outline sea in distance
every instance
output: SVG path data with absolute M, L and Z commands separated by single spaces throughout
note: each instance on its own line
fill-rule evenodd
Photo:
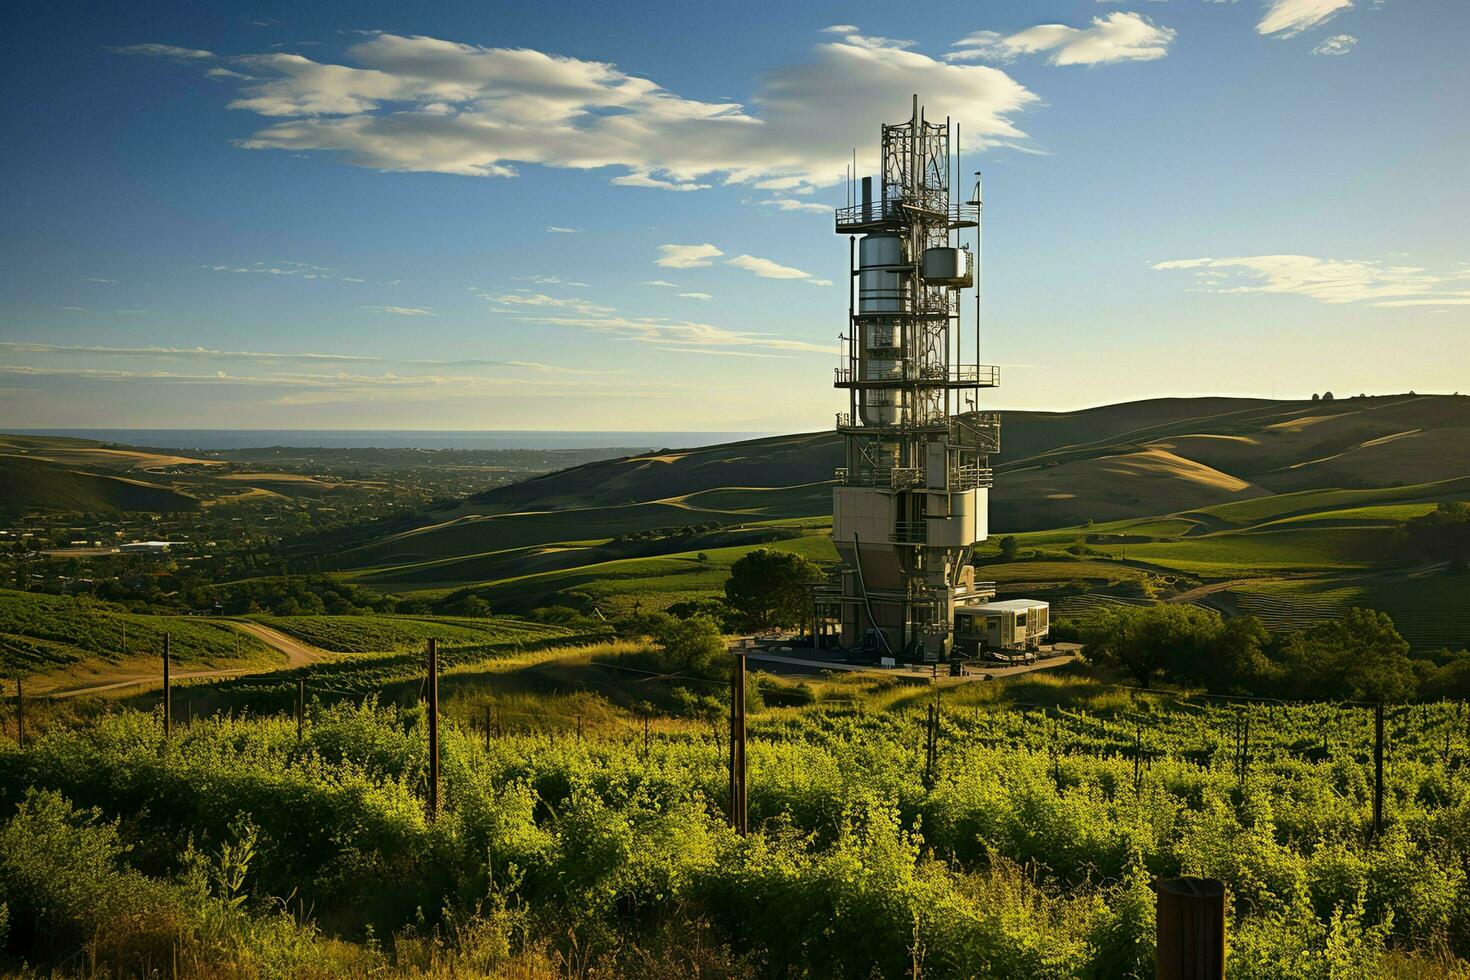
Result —
M 688 448 L 758 438 L 776 433 L 763 432 L 514 431 L 352 430 L 310 429 L 51 429 L 11 429 L 14 434 L 78 438 L 154 448 L 221 450 L 279 447 L 492 450 L 587 449 L 618 448 L 642 451 L 664 448 Z

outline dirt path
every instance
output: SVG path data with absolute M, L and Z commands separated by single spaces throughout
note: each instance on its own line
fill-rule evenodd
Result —
M 171 671 L 171 681 L 234 677 L 300 667 L 316 662 L 330 655 L 324 651 L 294 639 L 276 630 L 251 621 L 226 620 L 222 622 L 259 640 L 286 656 L 286 663 L 255 666 L 186 671 Z M 40 696 L 57 699 L 99 694 L 135 686 L 157 683 L 160 679 L 157 672 L 144 674 L 121 675 L 74 687 L 49 689 L 36 692 Z

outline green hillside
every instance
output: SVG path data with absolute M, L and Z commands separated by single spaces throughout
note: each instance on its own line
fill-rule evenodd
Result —
M 274 657 L 263 644 L 223 623 L 187 617 L 133 614 L 104 603 L 89 600 L 0 589 L 0 671 L 34 674 L 85 664 L 100 670 L 130 662 L 144 661 L 154 665 L 162 653 L 165 632 L 169 634 L 171 660 L 186 667 L 211 666 L 232 662 L 253 662 Z
M 91 513 L 132 511 L 153 512 L 193 511 L 200 507 L 199 500 L 169 488 L 126 477 L 95 473 L 54 462 L 0 453 L 0 512 L 18 512 L 36 510 Z
M 1405 395 L 1318 403 L 1216 398 L 1152 400 L 1067 413 L 1005 412 L 990 504 L 991 541 L 979 554 L 980 578 L 996 581 L 1001 594 L 1050 596 L 1066 611 L 1105 601 L 1145 601 L 1179 595 L 1232 613 L 1267 607 L 1273 594 L 1305 583 L 1344 602 L 1375 605 L 1417 618 L 1406 630 L 1418 645 L 1444 641 L 1454 630 L 1428 626 L 1421 607 L 1456 596 L 1448 579 L 1409 550 L 1399 527 L 1442 501 L 1470 498 L 1470 398 Z M 819 433 L 653 453 L 592 463 L 501 488 L 382 527 L 323 542 L 329 567 L 359 583 L 385 589 L 443 594 L 468 587 L 504 610 L 564 603 L 608 609 L 657 606 L 719 592 L 729 563 L 756 546 L 793 548 L 830 563 L 830 473 L 841 462 L 837 435 Z M 1315 592 L 1308 599 L 1277 602 L 1283 623 L 1310 623 Z M 998 562 L 998 539 L 1015 533 L 1023 553 L 1016 561 Z M 1259 584 L 1256 590 L 1224 587 L 1237 579 Z

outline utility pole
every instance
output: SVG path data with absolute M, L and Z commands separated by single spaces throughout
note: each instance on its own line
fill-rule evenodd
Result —
M 170 633 L 165 631 L 163 638 L 162 668 L 163 672 L 163 726 L 165 739 L 169 738 L 171 731 L 171 696 L 170 673 Z
M 1380 701 L 1375 703 L 1374 711 L 1375 737 L 1374 759 L 1375 775 L 1373 806 L 1373 836 L 1375 840 L 1381 836 L 1383 828 L 1384 762 L 1384 704 Z
M 738 834 L 745 835 L 748 831 L 746 764 L 746 694 L 745 688 L 746 654 L 737 651 L 732 672 L 731 695 L 730 818 L 732 827 Z
M 427 681 L 429 726 L 429 818 L 431 822 L 438 817 L 440 806 L 440 780 L 438 694 L 438 662 L 437 641 L 432 638 L 428 640 L 428 677 Z
M 296 715 L 297 727 L 297 739 L 300 743 L 303 739 L 304 721 L 305 683 L 304 677 L 299 677 L 297 681 Z

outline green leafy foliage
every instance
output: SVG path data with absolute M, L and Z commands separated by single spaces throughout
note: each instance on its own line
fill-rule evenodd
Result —
M 815 564 L 798 554 L 762 548 L 750 552 L 739 559 L 730 567 L 730 576 L 725 585 L 726 602 L 743 620 L 747 628 L 758 631 L 779 627 L 796 626 L 810 616 L 810 597 L 807 586 L 819 580 L 820 572 Z

